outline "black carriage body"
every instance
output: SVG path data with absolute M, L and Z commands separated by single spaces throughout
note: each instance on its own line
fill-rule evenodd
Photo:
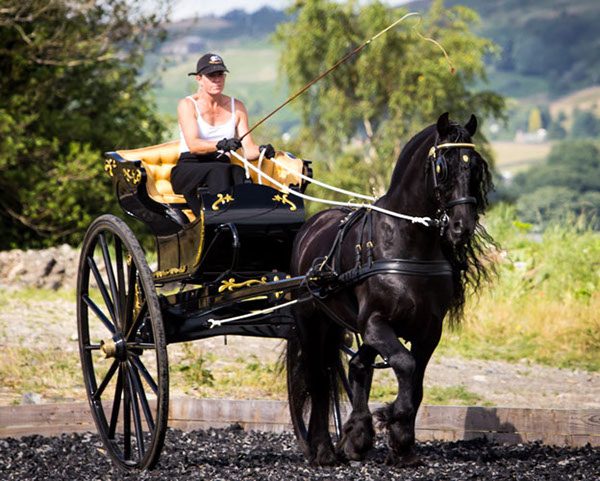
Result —
M 201 255 L 199 261 L 189 255 L 196 245 L 187 237 L 198 235 L 199 225 L 192 226 L 177 234 L 179 240 L 175 243 L 170 236 L 157 236 L 159 256 L 159 271 L 164 271 L 177 266 L 182 271 L 194 270 L 193 275 L 197 280 L 209 280 L 228 271 L 242 273 L 246 276 L 265 271 L 288 271 L 293 240 L 305 219 L 304 205 L 301 199 L 292 197 L 288 194 L 283 194 L 267 186 L 248 183 L 233 186 L 229 191 L 214 195 L 202 194 L 203 206 L 202 218 L 198 224 L 203 224 L 201 252 L 196 251 L 195 256 Z
M 157 202 L 149 196 L 147 188 L 147 175 L 141 161 L 128 161 L 111 151 L 105 168 L 112 177 L 118 201 L 126 213 L 146 224 L 156 239 L 158 265 L 154 274 L 156 282 L 187 281 L 203 282 L 229 271 L 250 275 L 257 272 L 287 271 L 294 237 L 305 220 L 304 204 L 302 199 L 288 192 L 284 193 L 265 185 L 255 184 L 251 182 L 235 185 L 226 191 L 213 195 L 207 193 L 201 194 L 203 208 L 200 217 L 190 222 L 184 213 L 187 204 L 165 204 Z M 305 185 L 299 185 L 296 190 L 304 189 Z
M 110 152 L 105 169 L 112 176 L 118 201 L 126 213 L 144 223 L 155 236 L 157 263 L 153 276 L 160 298 L 168 343 L 187 341 L 227 334 L 286 338 L 292 325 L 287 311 L 254 316 L 250 320 L 215 326 L 210 320 L 229 318 L 278 305 L 290 300 L 293 291 L 302 282 L 302 278 L 292 279 L 287 275 L 294 238 L 306 219 L 303 200 L 288 191 L 283 192 L 266 185 L 249 182 L 232 186 L 226 191 L 217 194 L 201 193 L 202 209 L 200 216 L 189 221 L 190 214 L 185 203 L 171 204 L 157 202 L 148 193 L 148 177 L 142 161 L 123 159 L 118 153 Z M 289 189 L 302 190 L 307 186 L 303 183 Z M 305 172 L 310 173 L 309 163 L 305 161 Z

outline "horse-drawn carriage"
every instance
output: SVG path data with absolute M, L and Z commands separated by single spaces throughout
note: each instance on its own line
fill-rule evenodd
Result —
M 395 402 L 380 412 L 380 420 L 389 427 L 392 462 L 411 462 L 414 439 L 414 419 L 421 400 L 423 371 L 440 337 L 442 320 L 449 309 L 456 313 L 462 306 L 465 282 L 475 279 L 482 269 L 475 256 L 477 218 L 484 207 L 489 178 L 486 166 L 470 142 L 476 127 L 474 118 L 464 127 L 449 122 L 446 114 L 408 143 L 398 161 L 388 193 L 372 205 L 328 210 L 305 223 L 304 192 L 311 177 L 310 163 L 280 151 L 275 158 L 249 162 L 235 153 L 232 158 L 247 170 L 246 181 L 214 195 L 199 187 L 202 211 L 196 216 L 170 186 L 170 171 L 179 157 L 175 142 L 136 150 L 108 152 L 104 170 L 112 177 L 118 200 L 125 212 L 145 225 L 155 237 L 156 257 L 147 257 L 134 233 L 123 220 L 108 214 L 95 219 L 86 233 L 81 252 L 77 289 L 79 345 L 86 391 L 98 432 L 114 463 L 124 469 L 148 469 L 157 462 L 166 434 L 169 396 L 167 348 L 169 344 L 225 335 L 255 336 L 286 339 L 290 412 L 295 432 L 306 455 L 317 464 L 332 464 L 341 456 L 359 460 L 373 444 L 373 426 L 367 403 L 373 367 L 392 367 L 403 387 Z M 340 412 L 340 391 L 347 394 L 354 411 L 343 427 Z M 328 431 L 332 423 L 340 441 L 335 452 Z M 398 340 L 399 336 L 412 343 L 410 352 Z M 349 363 L 342 362 L 341 352 L 349 355 Z M 383 362 L 375 363 L 376 354 L 382 355 Z M 410 211 L 422 217 L 408 216 L 402 212 Z

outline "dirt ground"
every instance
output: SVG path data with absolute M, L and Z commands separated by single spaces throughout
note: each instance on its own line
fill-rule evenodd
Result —
M 497 361 L 470 360 L 457 357 L 446 357 L 434 354 L 426 374 L 425 387 L 448 387 L 461 386 L 495 406 L 513 407 L 583 409 L 600 409 L 600 373 L 551 368 L 526 362 L 512 363 Z M 0 309 L 0 349 L 10 346 L 24 346 L 42 349 L 60 346 L 64 351 L 78 353 L 75 302 L 66 296 L 42 301 L 26 301 L 9 298 Z M 197 342 L 202 344 L 202 351 L 213 354 L 212 358 L 225 360 L 254 355 L 264 361 L 275 361 L 284 347 L 282 341 L 265 339 L 229 337 L 226 345 L 221 337 Z M 0 395 L 0 405 L 12 397 L 7 391 Z M 169 346 L 170 353 L 175 353 L 178 346 Z

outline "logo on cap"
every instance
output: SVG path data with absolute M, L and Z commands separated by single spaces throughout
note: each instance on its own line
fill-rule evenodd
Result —
M 209 63 L 212 64 L 222 64 L 223 62 L 223 61 L 220 56 L 216 55 L 212 55 L 209 60 Z

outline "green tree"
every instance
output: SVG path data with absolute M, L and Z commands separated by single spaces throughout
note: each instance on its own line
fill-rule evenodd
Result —
M 92 0 L 85 2 L 62 0 L 3 0 L 0 12 L 0 161 L 0 248 L 47 245 L 59 242 L 78 243 L 89 221 L 99 213 L 114 210 L 115 204 L 109 182 L 103 171 L 103 151 L 158 142 L 164 127 L 154 111 L 148 83 L 141 80 L 139 75 L 144 52 L 158 33 L 157 26 L 166 16 L 166 0 L 156 0 L 149 15 L 149 3 L 138 0 Z
M 554 145 L 545 163 L 516 176 L 511 189 L 512 197 L 516 199 L 517 210 L 523 220 L 544 226 L 553 221 L 564 221 L 570 218 L 578 218 L 589 228 L 600 229 L 600 148 L 597 143 L 591 140 L 566 140 Z
M 472 28 L 477 25 L 478 18 L 474 11 L 464 7 L 444 8 L 443 3 L 436 0 L 419 25 L 415 19 L 409 19 L 375 40 L 358 55 L 313 86 L 296 100 L 295 106 L 300 111 L 302 122 L 300 141 L 302 154 L 315 160 L 316 175 L 335 184 L 364 191 L 382 193 L 403 143 L 427 125 L 435 122 L 441 113 L 450 111 L 454 119 L 466 121 L 472 112 L 482 120 L 492 116 L 500 116 L 504 107 L 504 100 L 494 92 L 470 89 L 476 80 L 485 79 L 484 54 L 496 51 L 493 43 L 474 34 Z M 406 10 L 388 8 L 378 1 L 359 8 L 355 1 L 342 4 L 328 0 L 307 0 L 296 4 L 291 10 L 294 20 L 279 26 L 275 38 L 282 45 L 281 67 L 289 82 L 291 91 L 297 90 L 331 66 L 342 56 L 398 19 Z M 418 33 L 438 40 L 448 51 L 457 72 L 451 72 L 441 51 L 432 43 L 422 39 Z
M 566 119 L 566 114 L 562 111 L 558 114 L 556 120 L 550 117 L 550 121 L 548 125 L 548 138 L 558 140 L 564 139 L 567 135 L 566 129 L 564 127 L 564 123 Z
M 593 169 L 600 169 L 600 147 L 596 142 L 589 140 L 568 140 L 557 143 L 552 148 L 547 158 L 548 165 L 565 165 L 577 170 L 587 166 Z
M 575 109 L 573 116 L 573 124 L 571 130 L 571 138 L 591 138 L 600 136 L 600 119 L 591 111 Z

